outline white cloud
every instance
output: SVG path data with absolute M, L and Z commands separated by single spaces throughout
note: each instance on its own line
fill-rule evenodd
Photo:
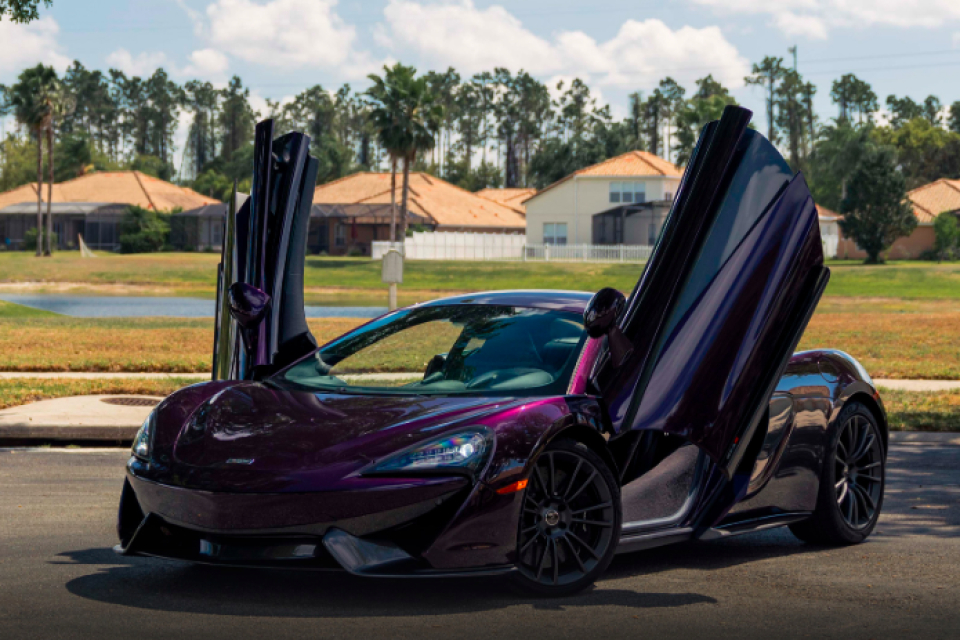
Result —
M 13 23 L 8 19 L 0 17 L 0 74 L 18 72 L 27 67 L 42 63 L 52 66 L 61 74 L 73 62 L 60 52 L 61 48 L 56 41 L 60 28 L 56 21 L 51 16 L 45 16 L 27 25 Z
M 960 22 L 960 2 L 952 0 L 783 0 L 776 2 L 765 0 L 689 0 L 695 4 L 712 7 L 719 13 L 740 13 L 768 15 L 772 16 L 772 23 L 787 35 L 800 35 L 815 39 L 825 38 L 829 27 L 868 27 L 878 25 L 900 27 L 918 27 L 939 28 L 951 23 Z
M 812 40 L 817 39 L 821 40 L 827 38 L 827 28 L 823 21 L 818 17 L 811 15 L 799 15 L 789 12 L 784 12 L 775 16 L 775 23 L 780 30 L 785 34 L 789 36 L 801 36 Z
M 952 42 L 954 47 L 960 48 L 960 31 L 953 33 L 952 40 Z
M 413 1 L 391 0 L 384 10 L 388 32 L 380 41 L 389 40 L 396 46 L 412 49 L 426 59 L 441 67 L 452 66 L 466 75 L 500 66 L 515 69 L 522 67 L 531 73 L 540 74 L 562 71 L 562 65 L 553 46 L 524 27 L 521 22 L 500 5 L 481 10 L 476 8 L 470 0 L 455 4 L 427 5 Z
M 189 55 L 190 63 L 180 71 L 180 75 L 204 79 L 223 81 L 229 68 L 229 61 L 226 55 L 215 49 L 208 48 L 194 51 Z
M 749 64 L 725 38 L 718 27 L 695 28 L 687 26 L 675 30 L 658 20 L 626 21 L 613 38 L 602 43 L 580 31 L 561 31 L 548 40 L 533 33 L 502 6 L 479 9 L 469 0 L 446 4 L 422 4 L 414 0 L 391 0 L 384 11 L 386 23 L 376 34 L 378 43 L 406 53 L 413 52 L 427 65 L 436 68 L 451 66 L 466 75 L 500 66 L 515 70 L 523 69 L 535 75 L 566 77 L 578 76 L 600 85 L 651 86 L 666 74 L 686 80 L 712 73 L 721 81 L 734 87 L 742 85 L 744 76 L 749 72 Z
M 355 50 L 356 32 L 354 27 L 345 23 L 335 11 L 337 0 L 272 0 L 262 5 L 249 0 L 218 0 L 206 8 L 208 23 L 205 29 L 208 33 L 211 44 L 220 50 L 248 62 L 275 67 L 337 69 L 345 75 L 355 75 L 371 68 L 372 64 L 365 55 Z
M 145 77 L 152 75 L 157 68 L 167 65 L 168 61 L 166 55 L 162 52 L 142 52 L 134 56 L 128 50 L 121 48 L 109 54 L 106 58 L 107 64 L 112 68 L 118 69 L 127 75 Z

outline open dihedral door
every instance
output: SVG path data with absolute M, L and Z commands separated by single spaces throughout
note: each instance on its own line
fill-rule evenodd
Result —
M 256 126 L 253 177 L 250 197 L 237 212 L 232 205 L 225 221 L 222 259 L 219 270 L 216 328 L 212 379 L 259 379 L 294 361 L 316 348 L 316 342 L 309 330 L 304 313 L 303 284 L 309 218 L 319 161 L 308 155 L 310 138 L 300 133 L 289 133 L 273 141 L 273 120 L 265 120 Z
M 743 460 L 776 385 L 826 285 L 830 273 L 824 266 L 817 213 L 802 174 L 794 175 L 777 150 L 759 133 L 748 128 L 751 112 L 738 107 L 727 107 L 721 119 L 704 127 L 652 256 L 616 323 L 621 345 L 628 340 L 628 348 L 609 351 L 597 361 L 592 381 L 604 399 L 615 431 L 620 435 L 632 430 L 658 430 L 686 438 L 706 452 L 729 479 Z

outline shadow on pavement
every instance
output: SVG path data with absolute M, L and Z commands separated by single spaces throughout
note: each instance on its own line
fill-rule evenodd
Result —
M 340 572 L 313 572 L 197 566 L 150 558 L 118 557 L 112 550 L 95 548 L 62 553 L 63 564 L 97 565 L 98 571 L 73 579 L 65 585 L 70 593 L 91 600 L 160 611 L 210 613 L 223 615 L 343 618 L 362 616 L 426 616 L 487 611 L 522 604 L 545 610 L 562 610 L 574 607 L 615 606 L 643 609 L 673 608 L 699 604 L 716 604 L 716 599 L 697 593 L 640 592 L 613 588 L 591 589 L 575 596 L 556 599 L 539 598 L 513 588 L 508 578 L 485 578 L 418 580 L 362 579 Z M 679 568 L 691 568 L 705 571 L 769 558 L 816 551 L 816 547 L 804 546 L 787 533 L 781 536 L 764 534 L 739 539 L 744 542 L 694 543 L 619 556 L 599 583 L 640 575 L 648 575 Z

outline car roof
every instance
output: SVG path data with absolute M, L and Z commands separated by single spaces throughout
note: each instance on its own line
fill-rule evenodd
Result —
M 462 304 L 515 306 L 545 309 L 582 314 L 588 302 L 593 296 L 592 292 L 549 290 L 505 290 L 480 292 L 438 299 L 416 305 L 417 307 L 455 305 Z

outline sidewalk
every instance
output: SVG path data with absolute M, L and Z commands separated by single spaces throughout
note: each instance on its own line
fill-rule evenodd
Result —
M 0 439 L 17 440 L 32 439 L 39 440 L 119 442 L 132 440 L 140 426 L 156 405 L 161 401 L 162 397 L 121 395 L 92 395 L 61 398 L 40 401 L 10 408 L 0 411 Z

